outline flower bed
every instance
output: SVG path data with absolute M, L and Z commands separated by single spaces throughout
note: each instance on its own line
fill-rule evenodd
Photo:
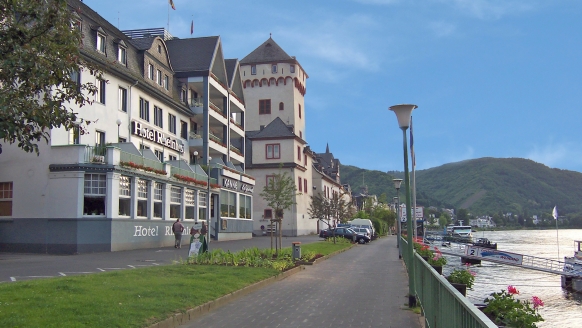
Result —
M 153 168 L 143 165 L 132 162 L 126 162 L 122 161 L 118 164 L 123 167 L 137 169 L 143 170 L 147 172 L 151 172 L 160 175 L 165 175 L 168 173 L 164 170 L 161 170 Z

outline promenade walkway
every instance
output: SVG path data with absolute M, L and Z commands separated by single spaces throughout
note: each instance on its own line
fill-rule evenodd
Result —
M 287 278 L 239 298 L 180 327 L 185 328 L 203 327 L 207 328 L 216 327 L 347 327 L 387 327 L 412 328 L 421 327 L 421 316 L 409 310 L 407 306 L 408 280 L 406 270 L 398 256 L 395 236 L 389 236 L 365 245 L 358 245 L 349 250 L 334 256 Z

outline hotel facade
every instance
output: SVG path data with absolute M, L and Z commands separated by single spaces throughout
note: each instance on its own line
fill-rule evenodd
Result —
M 86 134 L 60 129 L 51 130 L 49 143 L 39 143 L 40 155 L 26 153 L 15 145 L 3 144 L 0 156 L 0 251 L 70 254 L 103 251 L 113 251 L 173 245 L 174 239 L 170 226 L 178 219 L 188 228 L 209 220 L 211 238 L 219 240 L 251 238 L 253 230 L 253 194 L 255 190 L 255 179 L 246 171 L 245 156 L 246 109 L 239 60 L 223 58 L 221 37 L 175 39 L 163 29 L 120 31 L 79 0 L 69 0 L 70 9 L 78 13 L 76 25 L 84 35 L 81 54 L 84 59 L 100 66 L 103 72 L 102 80 L 83 69 L 73 75 L 81 83 L 92 82 L 99 88 L 92 104 L 74 109 L 83 120 L 91 121 Z

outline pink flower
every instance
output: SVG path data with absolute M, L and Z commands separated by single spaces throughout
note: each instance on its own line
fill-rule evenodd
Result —
M 532 299 L 532 301 L 534 309 L 536 309 L 541 306 L 544 306 L 544 302 L 538 297 L 537 296 L 533 296 Z
M 519 292 L 514 286 L 510 285 L 508 287 L 508 293 L 512 295 L 517 294 L 519 294 Z

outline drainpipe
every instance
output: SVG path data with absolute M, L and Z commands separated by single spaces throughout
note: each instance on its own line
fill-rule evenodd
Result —
M 129 130 L 128 137 L 128 142 L 131 142 L 131 122 L 132 108 L 131 103 L 132 105 L 132 87 L 136 86 L 137 85 L 139 81 L 137 79 L 133 85 L 129 85 L 129 100 L 128 119 L 128 132 Z

